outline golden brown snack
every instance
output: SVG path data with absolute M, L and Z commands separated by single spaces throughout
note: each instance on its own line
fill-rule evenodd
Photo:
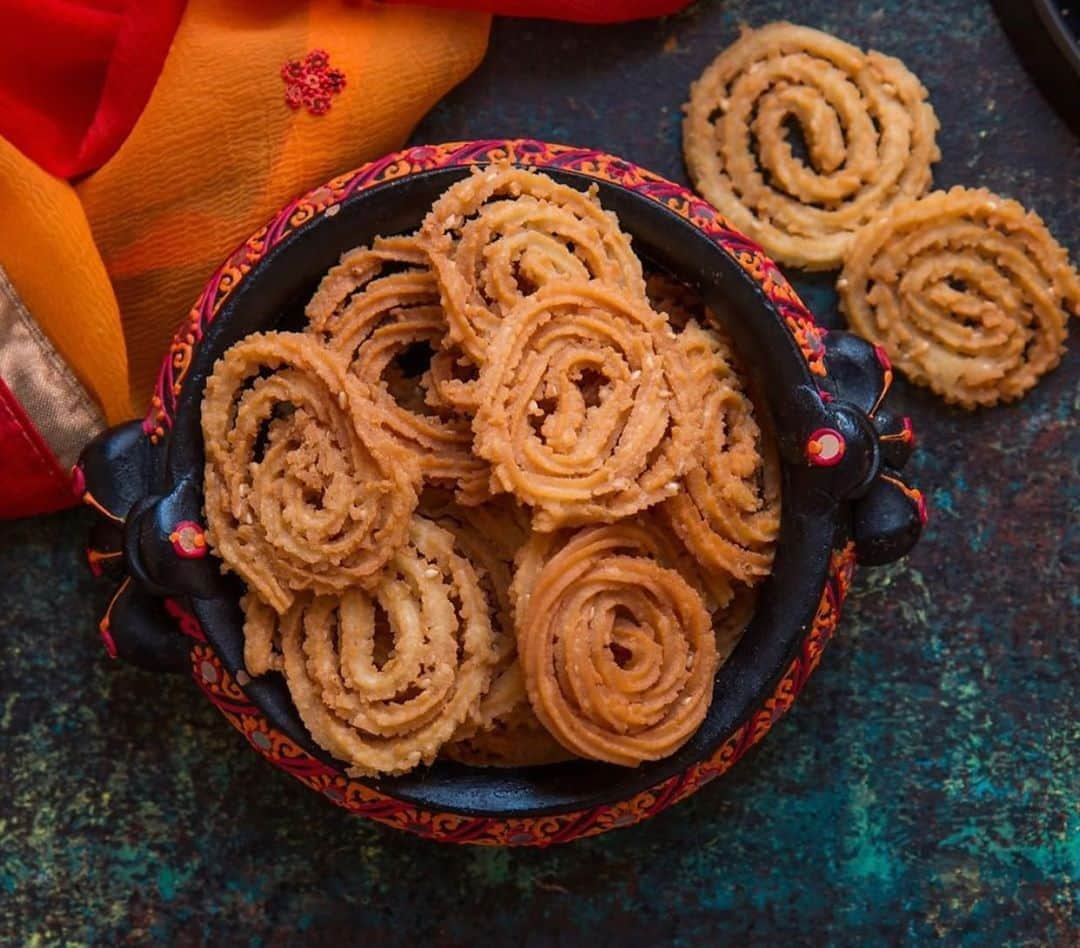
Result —
M 495 495 L 480 505 L 466 507 L 457 503 L 448 491 L 424 490 L 418 508 L 424 516 L 436 521 L 447 520 L 446 528 L 461 536 L 465 544 L 484 545 L 483 558 L 492 557 L 505 564 L 512 564 L 517 551 L 530 536 L 530 511 L 508 494 Z
M 527 700 L 499 719 L 488 729 L 444 745 L 440 755 L 463 764 L 480 767 L 517 767 L 540 766 L 570 760 L 574 755 L 556 741 L 541 724 Z
M 514 556 L 529 536 L 527 512 L 506 494 L 481 506 L 466 508 L 450 504 L 432 512 L 432 519 L 455 537 L 455 550 L 473 565 L 484 593 L 492 624 L 498 656 L 490 685 L 481 698 L 476 712 L 461 725 L 441 752 L 446 757 L 479 766 L 516 766 L 537 765 L 567 758 L 566 751 L 546 733 L 529 704 L 517 652 L 516 631 L 510 589 Z
M 439 310 L 439 293 L 425 252 L 413 236 L 377 237 L 369 247 L 356 248 L 343 254 L 339 263 L 324 276 L 305 309 L 309 327 L 329 340 L 335 337 L 365 337 L 397 309 Z M 388 279 L 391 275 L 400 279 Z
M 665 315 L 673 328 L 677 331 L 681 331 L 692 321 L 702 325 L 709 325 L 708 312 L 700 296 L 684 283 L 661 271 L 657 271 L 649 274 L 646 280 L 646 295 L 652 308 L 657 312 Z
M 1055 241 L 1039 217 L 1015 202 L 984 190 L 958 187 L 894 206 L 888 215 L 859 231 L 837 284 L 842 308 L 854 330 L 884 348 L 898 369 L 951 402 L 970 409 L 1019 398 L 1060 361 L 1066 340 L 1068 315 L 1080 313 L 1080 280 L 1063 247 Z
M 568 539 L 527 585 L 518 588 L 519 615 L 518 644 L 530 702 L 544 726 L 565 747 L 582 756 L 630 767 L 669 755 L 688 740 L 700 724 L 711 700 L 713 681 L 718 662 L 716 642 L 708 613 L 698 593 L 674 570 L 666 568 L 640 548 L 634 553 L 636 526 L 621 524 L 584 528 Z
M 284 661 L 281 651 L 280 618 L 273 608 L 261 601 L 255 593 L 248 591 L 241 598 L 240 603 L 244 616 L 243 634 L 244 638 L 244 668 L 251 676 L 259 676 L 269 671 L 283 671 Z
M 217 363 L 207 384 L 201 410 L 206 457 L 204 490 L 209 542 L 228 568 L 240 575 L 261 599 L 282 614 L 291 606 L 296 590 L 331 594 L 371 582 L 406 538 L 410 514 L 416 505 L 419 474 L 413 457 L 384 432 L 385 414 L 367 386 L 348 374 L 342 362 L 308 334 L 261 333 L 242 338 Z
M 500 320 L 534 290 L 553 282 L 599 280 L 639 298 L 644 294 L 641 265 L 614 215 L 602 209 L 593 191 L 586 193 L 558 183 L 546 175 L 505 164 L 478 168 L 468 177 L 452 186 L 438 199 L 421 227 L 421 240 L 431 256 L 441 288 L 452 340 L 479 366 L 487 359 L 487 339 L 498 327 Z
M 513 550 L 508 556 L 471 521 L 469 509 L 450 507 L 442 511 L 433 521 L 453 536 L 455 551 L 471 564 L 477 576 L 492 626 L 497 655 L 496 664 L 490 687 L 485 691 L 475 714 L 459 728 L 454 737 L 458 741 L 491 727 L 497 719 L 504 716 L 524 700 L 524 690 L 517 664 L 517 653 L 512 608 L 509 596 Z M 510 520 L 506 509 L 496 513 L 489 510 L 485 519 L 502 524 Z M 509 507 L 513 501 L 507 500 L 500 503 L 500 507 Z M 525 539 L 522 535 L 517 538 L 517 544 Z M 504 526 L 500 533 L 507 532 Z
M 480 381 L 481 405 L 474 420 L 475 450 L 493 464 L 493 481 L 534 508 L 533 528 L 546 532 L 564 525 L 614 521 L 659 502 L 677 489 L 677 478 L 690 466 L 699 430 L 698 393 L 667 321 L 643 303 L 596 282 L 543 287 L 506 316 L 491 344 Z
M 732 577 L 723 571 L 706 571 L 678 541 L 664 520 L 654 508 L 610 525 L 605 537 L 611 552 L 632 556 L 646 556 L 656 560 L 663 567 L 677 571 L 697 591 L 709 612 L 717 615 L 717 622 L 721 622 L 732 602 L 734 594 Z M 514 559 L 513 579 L 510 586 L 510 595 L 518 625 L 522 623 L 529 610 L 532 589 L 540 572 L 555 555 L 581 531 L 575 528 L 565 528 L 551 533 L 532 532 L 521 546 Z
M 369 248 L 358 248 L 343 255 L 341 262 L 328 272 L 306 308 L 310 331 L 324 339 L 329 348 L 347 359 L 351 373 L 369 385 L 386 413 L 387 427 L 407 449 L 415 454 L 426 480 L 456 486 L 462 503 L 481 503 L 488 495 L 489 465 L 472 453 L 472 433 L 469 419 L 450 408 L 444 396 L 446 367 L 437 363 L 448 358 L 440 349 L 447 331 L 437 285 L 425 252 L 414 237 L 377 238 Z
M 769 255 L 784 263 L 810 269 L 827 269 L 840 266 L 857 228 L 884 215 L 896 201 L 924 194 L 931 184 L 931 165 L 941 157 L 934 138 L 939 125 L 921 82 L 898 60 L 876 52 L 865 52 L 824 32 L 779 21 L 755 30 L 746 29 L 738 40 L 719 55 L 692 86 L 684 126 L 684 154 L 694 186 L 740 230 L 759 242 Z M 786 127 L 793 120 L 799 124 L 809 161 L 794 154 Z
M 482 590 L 472 566 L 454 552 L 453 536 L 422 517 L 413 517 L 408 544 L 397 552 L 371 595 L 354 588 L 339 597 L 301 597 L 281 620 L 281 641 L 287 685 L 302 720 L 316 742 L 349 765 L 350 775 L 401 774 L 435 758 L 439 749 L 476 709 L 491 677 L 497 653 Z
M 753 617 L 760 587 L 751 587 L 736 583 L 733 595 L 723 612 L 714 615 L 714 628 L 719 664 L 723 665 L 735 649 Z
M 705 392 L 701 403 L 703 432 L 697 447 L 694 466 L 681 478 L 679 489 L 658 508 L 685 545 L 706 571 L 725 573 L 750 586 L 770 572 L 780 521 L 780 466 L 772 441 L 764 436 L 754 416 L 754 410 L 734 369 L 730 345 L 715 330 L 703 330 L 692 322 L 679 337 L 679 344 L 697 376 L 698 387 Z
M 560 186 L 543 176 L 500 165 L 472 175 L 439 200 L 421 235 L 385 238 L 343 255 L 309 302 L 307 332 L 254 334 L 227 351 L 208 382 L 203 409 L 206 514 L 213 549 L 245 579 L 244 663 L 250 675 L 281 671 L 302 719 L 316 743 L 360 775 L 401 774 L 440 756 L 476 766 L 536 766 L 580 755 L 630 766 L 670 754 L 691 736 L 709 708 L 716 667 L 730 655 L 754 611 L 754 583 L 769 570 L 780 510 L 775 453 L 757 425 L 728 341 L 693 290 L 665 275 L 652 275 L 646 287 L 628 241 L 593 196 Z

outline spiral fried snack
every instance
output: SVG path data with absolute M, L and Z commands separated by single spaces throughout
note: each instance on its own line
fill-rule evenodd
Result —
M 564 525 L 616 521 L 662 500 L 678 488 L 677 479 L 690 465 L 699 430 L 699 413 L 694 407 L 698 395 L 685 360 L 665 319 L 647 306 L 595 282 L 544 287 L 507 315 L 492 342 L 479 384 L 483 402 L 474 419 L 475 450 L 493 464 L 493 481 L 534 508 L 533 529 L 548 531 Z
M 325 339 L 330 348 L 348 359 L 352 375 L 369 384 L 385 411 L 387 428 L 417 457 L 422 473 L 429 481 L 457 485 L 462 503 L 478 503 L 487 497 L 488 466 L 473 454 L 470 420 L 448 408 L 443 395 L 445 367 L 431 365 L 447 332 L 438 289 L 425 253 L 414 236 L 376 239 L 370 248 L 359 248 L 344 255 L 339 265 L 328 271 L 306 309 L 310 330 Z
M 739 40 L 720 54 L 693 85 L 684 123 L 684 154 L 694 186 L 739 229 L 759 242 L 770 255 L 785 263 L 810 269 L 839 267 L 857 228 L 882 216 L 897 201 L 925 193 L 931 182 L 931 164 L 941 157 L 934 138 L 940 124 L 926 99 L 927 91 L 899 60 L 872 51 L 868 53 L 817 30 L 781 22 L 744 32 Z M 800 126 L 809 161 L 796 156 L 786 130 L 792 119 Z
M 370 247 L 357 248 L 344 254 L 339 263 L 324 276 L 305 309 L 310 329 L 327 337 L 365 337 L 396 310 L 418 308 L 425 310 L 439 308 L 439 294 L 426 254 L 413 236 L 377 237 Z M 392 275 L 401 279 L 389 279 Z
M 509 597 L 512 556 L 506 557 L 493 542 L 475 527 L 464 508 L 449 508 L 434 521 L 453 537 L 455 551 L 472 565 L 477 576 L 492 625 L 497 654 L 495 670 L 491 686 L 482 697 L 477 712 L 456 732 L 455 739 L 462 739 L 490 727 L 497 718 L 505 714 L 524 699 L 524 689 L 517 671 L 517 654 L 512 609 Z
M 399 774 L 434 759 L 439 749 L 475 710 L 490 680 L 497 653 L 482 589 L 470 564 L 454 552 L 452 535 L 418 515 L 412 519 L 407 546 L 400 548 L 370 595 L 354 587 L 339 597 L 301 598 L 281 620 L 281 641 L 287 685 L 303 721 L 316 743 L 350 765 L 350 775 Z
M 740 640 L 753 617 L 760 588 L 736 584 L 733 595 L 723 612 L 714 616 L 713 626 L 719 662 L 722 666 L 731 655 Z
M 860 230 L 837 283 L 841 305 L 853 329 L 884 348 L 901 372 L 950 401 L 969 409 L 1019 398 L 1060 361 L 1066 340 L 1068 315 L 1080 313 L 1080 280 L 1064 248 L 1053 239 L 1040 218 L 1014 201 L 999 197 L 986 190 L 956 188 L 895 206 L 888 215 Z
M 732 604 L 734 593 L 731 576 L 721 571 L 707 572 L 678 541 L 663 518 L 653 509 L 610 525 L 605 537 L 611 552 L 623 555 L 649 557 L 664 567 L 678 572 L 699 595 L 709 612 L 718 616 L 720 622 Z M 577 528 L 565 528 L 549 533 L 532 532 L 514 557 L 513 579 L 510 588 L 510 596 L 519 626 L 530 607 L 532 589 L 540 572 L 562 548 L 580 532 Z
M 517 652 L 515 624 L 509 590 L 514 556 L 529 536 L 528 521 L 522 508 L 505 494 L 481 506 L 468 508 L 451 504 L 432 511 L 432 519 L 454 537 L 455 550 L 473 565 L 484 594 L 491 619 L 498 654 L 490 685 L 481 698 L 475 713 L 461 725 L 440 753 L 460 762 L 486 766 L 521 766 L 541 764 L 565 758 L 566 753 L 546 732 L 529 705 Z
M 752 402 L 747 398 L 733 369 L 730 347 L 717 333 L 690 324 L 678 341 L 694 368 L 705 394 L 702 403 L 702 436 L 698 444 L 694 466 L 683 476 L 679 490 L 659 508 L 681 540 L 706 571 L 721 571 L 746 584 L 754 584 L 770 572 L 780 521 L 780 464 L 771 440 L 764 437 L 755 419 Z
M 535 290 L 548 284 L 596 279 L 639 298 L 644 293 L 641 265 L 614 215 L 603 210 L 592 191 L 585 193 L 558 183 L 545 175 L 504 164 L 479 169 L 447 190 L 434 205 L 421 228 L 421 235 L 438 276 L 452 340 L 459 344 L 464 354 L 481 366 L 486 363 L 488 338 L 495 332 L 502 318 Z
M 243 632 L 244 640 L 244 668 L 251 676 L 259 676 L 269 671 L 282 671 L 284 666 L 281 651 L 280 618 L 273 608 L 262 602 L 256 594 L 247 591 L 241 598 L 240 603 L 244 618 Z
M 475 766 L 535 766 L 580 755 L 629 767 L 673 753 L 697 730 L 711 701 L 716 668 L 730 655 L 753 613 L 757 580 L 769 570 L 780 513 L 776 455 L 756 423 L 728 341 L 694 290 L 660 273 L 646 281 L 626 237 L 594 197 L 532 173 L 499 164 L 471 175 L 440 198 L 418 234 L 381 239 L 343 255 L 308 304 L 306 332 L 250 335 L 226 352 L 207 383 L 203 406 L 206 517 L 212 547 L 244 580 L 244 664 L 248 675 L 282 672 L 301 719 L 316 743 L 360 776 L 404 773 L 439 756 Z
M 471 544 L 483 545 L 486 549 L 483 555 L 509 566 L 520 548 L 528 538 L 531 530 L 529 511 L 508 494 L 502 494 L 489 498 L 483 505 L 465 507 L 457 503 L 448 491 L 425 490 L 417 507 L 423 515 L 437 522 L 444 522 L 444 526 L 461 539 L 466 548 Z
M 573 755 L 553 738 L 537 718 L 527 699 L 499 718 L 487 729 L 468 737 L 452 741 L 442 748 L 442 756 L 460 763 L 478 767 L 526 767 L 547 765 L 571 759 Z
M 677 573 L 640 551 L 651 543 L 638 525 L 621 523 L 582 529 L 569 538 L 529 582 L 524 576 L 516 591 L 523 608 L 519 614 L 518 645 L 530 702 L 542 723 L 563 746 L 584 757 L 629 766 L 667 756 L 683 744 L 699 726 L 711 701 L 713 681 L 719 658 L 709 615 L 698 593 Z
M 685 284 L 663 272 L 657 271 L 649 274 L 646 280 L 646 295 L 651 307 L 658 313 L 664 314 L 672 327 L 678 331 L 682 330 L 692 321 L 702 325 L 707 324 L 708 317 L 706 308 L 701 297 Z
M 208 379 L 202 405 L 202 425 L 206 455 L 204 494 L 210 544 L 228 568 L 240 575 L 255 594 L 281 614 L 291 606 L 296 590 L 335 594 L 358 584 L 369 584 L 406 538 L 410 513 L 416 505 L 418 472 L 413 458 L 379 427 L 386 417 L 368 386 L 349 376 L 342 362 L 307 334 L 265 333 L 248 336 L 227 350 Z

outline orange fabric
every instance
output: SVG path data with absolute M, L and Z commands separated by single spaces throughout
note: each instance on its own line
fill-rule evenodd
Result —
M 154 92 L 127 140 L 103 167 L 76 187 L 119 301 L 128 361 L 131 399 L 140 407 L 146 402 L 173 329 L 183 319 L 206 279 L 227 254 L 295 194 L 401 145 L 414 125 L 436 101 L 477 66 L 485 51 L 490 19 L 485 15 L 340 0 L 317 0 L 307 5 L 288 0 L 190 0 Z M 287 107 L 280 67 L 316 48 L 327 50 L 332 66 L 345 72 L 346 84 L 323 116 Z
M 118 423 L 134 414 L 128 388 L 128 369 L 117 301 L 82 207 L 71 185 L 47 173 L 0 137 L 0 264 L 33 318 L 102 409 L 109 423 Z

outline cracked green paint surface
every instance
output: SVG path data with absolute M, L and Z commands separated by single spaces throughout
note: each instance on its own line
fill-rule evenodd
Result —
M 1021 404 L 970 415 L 947 408 L 927 393 L 899 385 L 900 408 L 914 416 L 922 447 L 910 471 L 930 496 L 933 520 L 918 550 L 902 565 L 860 573 L 839 633 L 796 707 L 735 770 L 683 804 L 642 826 L 542 852 L 445 848 L 349 817 L 260 760 L 186 679 L 157 679 L 107 661 L 93 629 L 107 592 L 88 579 L 80 554 L 88 518 L 81 512 L 0 526 L 0 944 L 247 943 L 576 944 L 831 943 L 1076 944 L 1080 842 L 1077 772 L 1080 726 L 1076 715 L 1080 434 L 1074 421 L 1080 377 L 1074 354 Z M 523 21 L 497 23 L 487 63 L 424 122 L 415 141 L 518 134 L 599 146 L 682 181 L 678 119 L 688 83 L 745 20 L 757 24 L 785 16 L 902 57 L 927 85 L 943 125 L 936 183 L 985 185 L 1033 206 L 1075 255 L 1080 244 L 1080 147 L 1023 75 L 985 3 L 807 2 L 703 3 L 669 21 L 596 30 Z M 837 325 L 829 277 L 794 280 L 816 312 Z

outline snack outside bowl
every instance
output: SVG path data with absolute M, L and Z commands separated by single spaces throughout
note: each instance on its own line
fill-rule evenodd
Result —
M 76 490 L 99 514 L 88 544 L 91 568 L 122 562 L 123 576 L 99 628 L 109 653 L 144 667 L 192 673 L 198 686 L 262 756 L 345 809 L 436 840 L 491 845 L 545 845 L 600 833 L 645 819 L 689 795 L 734 764 L 794 702 L 835 629 L 856 562 L 871 565 L 898 559 L 914 545 L 926 516 L 921 494 L 899 476 L 914 441 L 910 422 L 887 411 L 892 374 L 885 355 L 855 335 L 819 328 L 778 269 L 754 243 L 731 229 L 716 210 L 680 186 L 609 154 L 529 140 L 493 140 L 411 148 L 365 165 L 295 200 L 232 254 L 213 276 L 171 344 L 147 418 L 107 431 L 87 446 L 75 470 Z M 761 590 L 755 615 L 733 654 L 719 670 L 708 716 L 692 739 L 670 757 L 631 770 L 579 760 L 535 769 L 477 769 L 445 761 L 400 777 L 358 781 L 311 741 L 278 674 L 253 679 L 244 671 L 240 580 L 223 574 L 206 544 L 202 506 L 203 444 L 199 417 L 203 387 L 215 361 L 237 340 L 255 331 L 302 326 L 304 305 L 320 279 L 342 253 L 375 237 L 414 229 L 437 196 L 476 164 L 506 159 L 582 189 L 596 183 L 603 207 L 616 213 L 642 259 L 697 288 L 738 345 L 783 459 L 782 524 L 773 571 Z

